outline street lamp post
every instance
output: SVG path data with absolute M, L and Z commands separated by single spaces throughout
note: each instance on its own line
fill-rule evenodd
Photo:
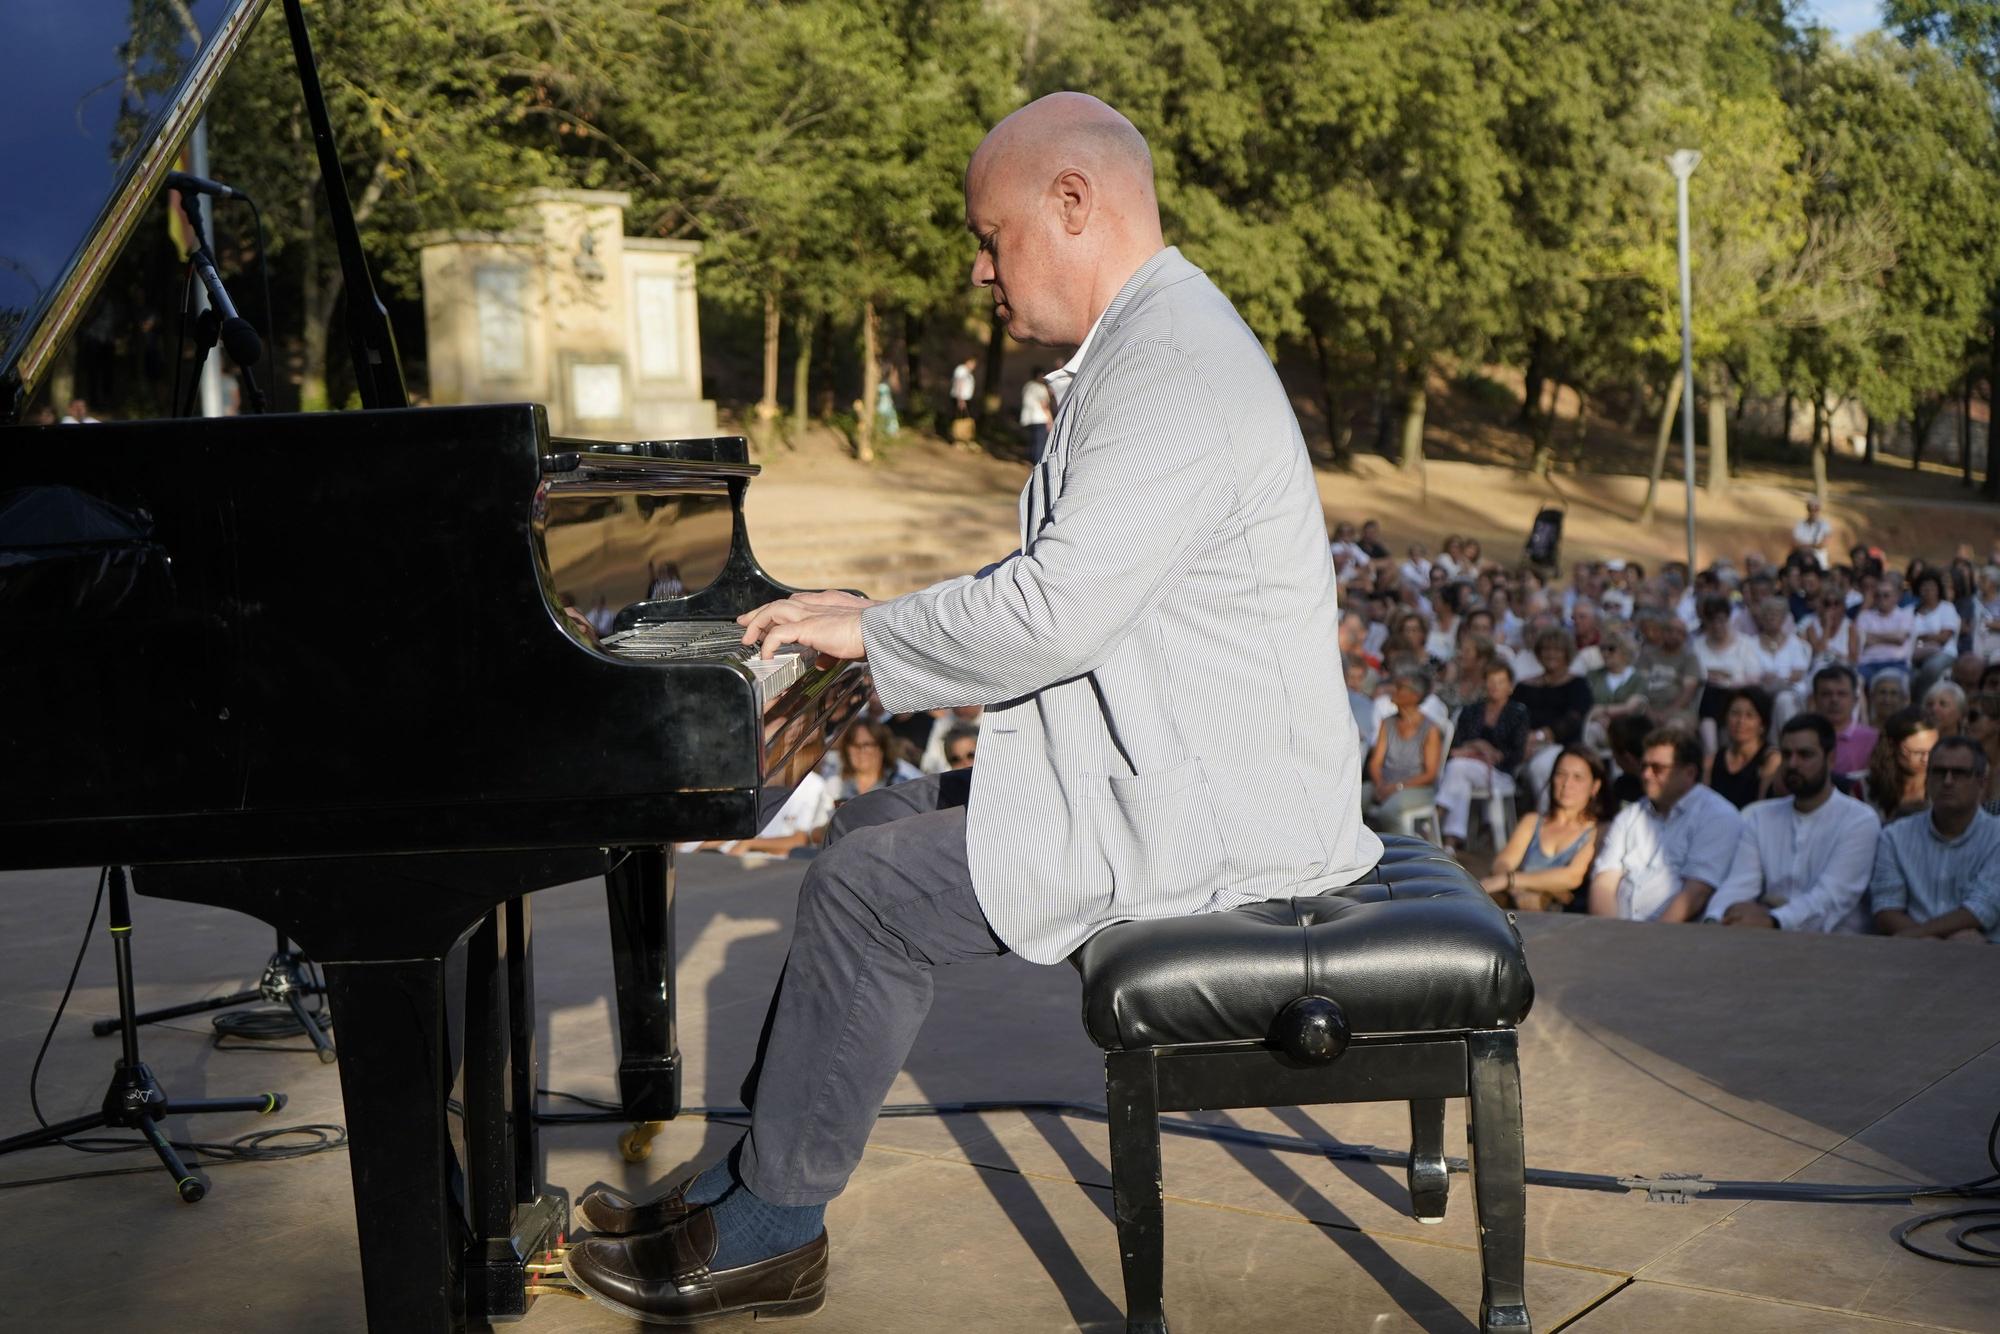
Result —
M 1675 178 L 1677 191 L 1679 284 L 1682 345 L 1682 424 L 1686 502 L 1686 536 L 1688 571 L 1691 579 L 1696 569 L 1696 528 L 1695 505 L 1696 477 L 1694 443 L 1694 395 L 1691 322 L 1691 288 L 1689 222 L 1689 178 L 1701 160 L 1701 152 L 1682 148 L 1670 155 L 1666 161 Z

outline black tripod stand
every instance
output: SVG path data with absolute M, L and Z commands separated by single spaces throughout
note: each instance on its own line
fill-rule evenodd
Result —
M 257 986 L 231 994 L 140 1013 L 131 1021 L 140 1025 L 245 1005 L 260 1000 L 287 1007 L 298 1026 L 310 1040 L 321 1063 L 333 1063 L 338 1056 L 327 1034 L 321 1014 L 307 1007 L 305 999 L 324 995 L 324 988 L 309 975 L 304 956 L 292 947 L 281 930 L 277 935 L 275 953 L 267 960 Z M 257 1038 L 290 1036 L 290 1030 L 264 1025 L 261 1031 L 246 1031 L 228 1035 Z M 95 1021 L 91 1033 L 102 1038 L 120 1030 L 123 1018 Z M 229 1033 L 218 1019 L 218 1031 Z M 248 1018 L 263 1019 L 261 1013 Z
M 175 1181 L 181 1200 L 192 1204 L 203 1198 L 208 1186 L 206 1175 L 188 1167 L 158 1125 L 163 1117 L 226 1112 L 274 1113 L 286 1104 L 283 1093 L 268 1092 L 240 1098 L 171 1101 L 139 1055 L 130 948 L 131 919 L 126 875 L 123 867 L 113 866 L 108 871 L 110 904 L 109 927 L 113 941 L 123 1048 L 99 1112 L 50 1125 L 40 1130 L 0 1140 L 0 1154 L 51 1144 L 82 1132 L 102 1128 L 134 1129 L 144 1136 Z

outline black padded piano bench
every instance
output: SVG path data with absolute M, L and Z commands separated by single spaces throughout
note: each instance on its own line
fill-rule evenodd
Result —
M 1449 1183 L 1443 1148 L 1445 1098 L 1466 1098 L 1482 1271 L 1481 1327 L 1485 1332 L 1529 1330 L 1524 1294 L 1525 1188 L 1516 1026 L 1530 1008 L 1533 987 L 1512 922 L 1457 863 L 1425 841 L 1391 836 L 1376 872 L 1356 885 L 1318 897 L 1272 900 L 1214 914 L 1126 922 L 1102 930 L 1077 951 L 1087 1031 L 1105 1052 L 1114 1198 L 1127 1302 L 1127 1334 L 1164 1334 L 1162 1178 L 1158 1115 L 1170 1111 L 1397 1100 L 1410 1102 L 1412 1145 L 1407 1175 L 1413 1216 L 1424 1222 L 1442 1221 Z

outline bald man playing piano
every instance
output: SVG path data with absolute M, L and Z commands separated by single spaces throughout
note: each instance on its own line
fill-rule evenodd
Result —
M 894 712 L 982 704 L 976 771 L 954 770 L 867 794 L 840 809 L 801 886 L 795 931 L 744 1090 L 752 1128 L 732 1151 L 660 1196 L 639 1202 L 602 1187 L 579 1200 L 578 1219 L 598 1234 L 569 1249 L 569 1277 L 599 1301 L 651 1323 L 690 1323 L 737 1312 L 804 1315 L 822 1305 L 829 1257 L 824 1208 L 845 1186 L 931 1003 L 933 969 L 1010 953 L 1058 964 L 1102 926 L 1136 918 L 1203 913 L 1345 887 L 1375 867 L 1382 845 L 1360 822 L 1358 742 L 1337 655 L 1336 589 L 1319 498 L 1297 421 L 1262 344 L 1203 273 L 1163 241 L 1148 144 L 1127 118 L 1091 96 L 1059 92 L 1012 113 L 982 141 L 965 174 L 966 223 L 978 243 L 971 274 L 1014 339 L 1077 351 L 1050 379 L 1062 404 L 1021 500 L 1021 548 L 983 570 L 883 603 L 836 592 L 805 593 L 742 616 L 745 644 L 803 644 L 832 659 L 867 659 L 883 707 Z

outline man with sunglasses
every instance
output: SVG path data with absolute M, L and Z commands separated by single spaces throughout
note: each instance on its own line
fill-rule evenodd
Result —
M 1699 781 L 1704 754 L 1698 737 L 1683 728 L 1660 728 L 1645 737 L 1640 775 L 1646 799 L 1623 809 L 1601 841 L 1589 888 L 1590 914 L 1644 921 L 1699 921 L 1712 894 L 1728 873 L 1741 829 L 1741 815 L 1729 801 Z
M 2000 940 L 2000 820 L 1980 809 L 1989 762 L 1980 747 L 1966 736 L 1941 738 L 1932 749 L 1925 787 L 1931 806 L 1887 825 L 1878 843 L 1870 886 L 1875 925 L 1880 933 L 1907 938 L 1975 942 Z
M 1704 919 L 1733 926 L 1858 933 L 1867 928 L 1862 899 L 1870 879 L 1879 832 L 1878 818 L 1868 805 L 1833 788 L 1831 760 L 1836 737 L 1832 722 L 1816 713 L 1793 716 L 1780 731 L 1779 746 L 1786 797 L 1751 803 L 1743 812 L 1743 828 L 1729 872 L 1710 902 Z

